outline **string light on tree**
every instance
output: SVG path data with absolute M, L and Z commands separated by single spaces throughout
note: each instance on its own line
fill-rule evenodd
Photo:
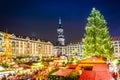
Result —
M 107 24 L 103 16 L 99 11 L 94 8 L 93 8 L 90 15 L 87 20 L 88 20 L 88 22 L 85 29 L 86 30 L 85 37 L 83 40 L 84 48 L 84 57 L 93 56 L 99 56 L 107 58 L 112 58 L 113 56 L 113 47 L 109 34 L 108 29 L 106 25 Z

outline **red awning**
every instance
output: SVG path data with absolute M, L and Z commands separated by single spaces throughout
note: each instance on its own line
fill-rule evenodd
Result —
M 67 67 L 69 69 L 75 69 L 77 66 L 77 64 L 68 64 Z
M 108 66 L 107 64 L 94 64 L 93 67 L 93 71 L 109 71 Z
M 95 75 L 96 75 L 95 71 L 88 71 L 84 70 L 81 75 L 79 79 L 80 80 L 95 80 Z
M 58 70 L 58 71 L 53 73 L 52 75 L 60 76 L 64 76 L 64 77 L 68 75 L 69 73 L 73 71 L 73 69 L 62 69 Z

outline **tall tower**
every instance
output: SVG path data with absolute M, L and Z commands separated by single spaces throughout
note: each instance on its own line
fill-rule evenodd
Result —
M 63 30 L 61 22 L 61 18 L 59 16 L 59 25 L 57 31 L 58 37 L 57 35 L 57 40 L 58 42 L 57 46 L 64 46 L 65 44 L 65 39 L 63 34 L 64 30 Z

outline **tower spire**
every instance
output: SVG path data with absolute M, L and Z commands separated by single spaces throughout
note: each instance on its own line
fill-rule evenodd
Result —
M 62 27 L 61 22 L 61 18 L 59 16 L 59 25 L 57 30 L 58 36 L 57 38 L 58 42 L 59 47 L 60 46 L 64 46 L 65 44 L 64 34 L 62 33 L 64 33 L 64 29 Z
M 61 25 L 61 17 L 59 17 L 59 25 Z

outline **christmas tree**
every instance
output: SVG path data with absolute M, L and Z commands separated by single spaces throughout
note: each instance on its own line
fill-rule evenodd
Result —
M 85 57 L 92 56 L 98 56 L 106 58 L 112 58 L 113 56 L 113 46 L 111 42 L 111 39 L 109 35 L 108 29 L 106 25 L 107 24 L 103 16 L 99 11 L 94 8 L 92 9 L 94 10 L 92 10 L 90 15 L 87 20 L 88 20 L 88 22 L 85 29 L 86 30 L 85 37 L 83 40 L 84 50 L 83 56 Z

